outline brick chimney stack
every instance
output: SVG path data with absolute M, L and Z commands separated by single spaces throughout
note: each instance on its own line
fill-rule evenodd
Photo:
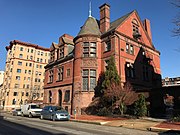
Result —
M 100 11 L 100 30 L 103 34 L 104 33 L 110 28 L 110 5 L 109 5 L 107 3 L 103 4 L 103 5 L 99 7 Z
M 143 21 L 143 23 L 144 27 L 148 34 L 152 42 L 152 37 L 150 24 L 150 20 L 146 19 Z

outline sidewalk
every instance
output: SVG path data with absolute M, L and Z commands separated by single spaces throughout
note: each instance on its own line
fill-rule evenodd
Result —
M 79 115 L 75 117 L 73 116 L 71 117 L 71 121 L 82 122 L 87 123 L 91 123 L 101 125 L 112 126 L 121 127 L 137 129 L 141 130 L 145 130 L 156 131 L 161 132 L 171 130 L 180 131 L 180 122 L 176 122 L 171 123 L 161 119 L 147 118 L 137 119 L 119 118 L 104 117 L 100 116 L 88 115 Z

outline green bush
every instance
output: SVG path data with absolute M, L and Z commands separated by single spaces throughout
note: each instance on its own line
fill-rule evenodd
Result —
M 135 100 L 134 111 L 134 115 L 136 116 L 140 116 L 141 117 L 146 115 L 147 113 L 147 108 L 146 104 L 145 97 L 142 93 L 141 95 L 140 93 L 139 98 L 136 102 Z
M 97 115 L 102 116 L 108 116 L 112 114 L 111 111 L 107 110 L 109 109 L 105 107 L 101 108 L 100 108 Z

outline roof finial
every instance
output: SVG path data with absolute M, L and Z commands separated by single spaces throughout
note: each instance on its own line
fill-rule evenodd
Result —
M 89 7 L 89 17 L 92 17 L 91 12 L 91 2 L 90 0 Z

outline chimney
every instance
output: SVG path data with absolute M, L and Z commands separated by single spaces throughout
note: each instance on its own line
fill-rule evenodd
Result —
M 110 28 L 110 5 L 109 5 L 107 3 L 103 4 L 103 5 L 99 7 L 100 11 L 100 30 L 103 34 L 104 33 Z
M 148 34 L 152 42 L 151 28 L 150 25 L 150 21 L 147 19 L 146 18 L 143 22 L 144 27 Z

